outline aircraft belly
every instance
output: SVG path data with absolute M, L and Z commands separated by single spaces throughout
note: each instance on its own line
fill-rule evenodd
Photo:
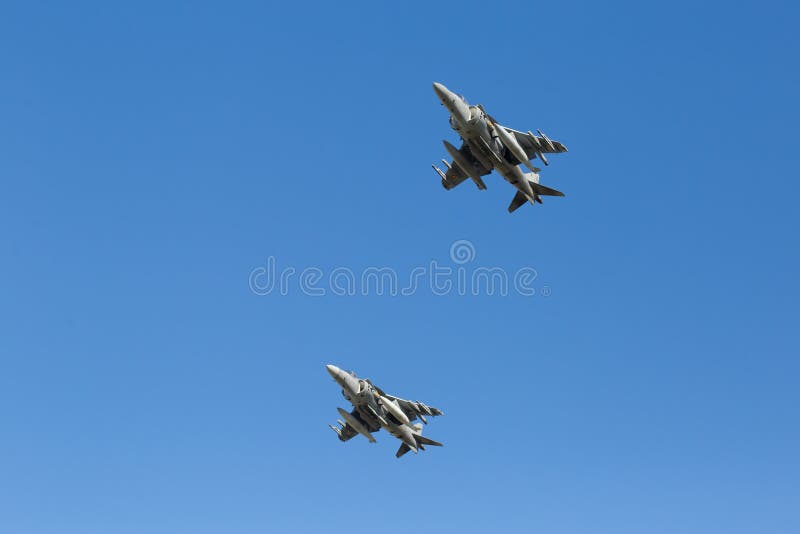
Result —
M 501 173 L 501 169 L 497 167 L 497 163 L 495 158 L 487 149 L 487 145 L 493 149 L 498 158 L 502 159 L 502 154 L 494 145 L 494 139 L 490 138 L 486 140 L 488 136 L 478 134 L 476 135 L 465 137 L 465 141 L 469 143 L 473 155 L 488 169 L 496 169 Z
M 482 150 L 478 143 L 472 142 L 467 138 L 465 141 L 468 145 L 472 154 L 480 163 L 483 167 L 485 169 L 489 172 L 494 168 L 490 156 L 486 155 Z
M 366 426 L 370 432 L 376 432 L 381 429 L 381 426 L 377 419 L 370 413 L 368 409 L 362 407 L 358 407 L 358 412 L 360 417 L 364 422 Z

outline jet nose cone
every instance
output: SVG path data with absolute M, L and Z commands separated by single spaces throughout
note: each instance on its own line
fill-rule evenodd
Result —
M 443 84 L 436 82 L 433 83 L 433 88 L 435 92 L 440 100 L 445 100 L 450 94 L 450 92 Z
M 337 378 L 340 372 L 340 369 L 334 365 L 329 364 L 325 366 L 328 372 L 334 379 Z

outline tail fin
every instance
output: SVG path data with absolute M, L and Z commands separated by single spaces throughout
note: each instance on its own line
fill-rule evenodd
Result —
M 424 437 L 418 434 L 414 434 L 414 438 L 417 446 L 414 450 L 416 452 L 417 449 L 424 450 L 424 445 L 439 446 L 440 448 L 443 444 L 430 439 Z M 396 453 L 396 457 L 400 458 L 412 449 L 408 444 L 402 443 Z
M 539 184 L 539 175 L 537 171 L 533 173 L 526 173 L 525 176 L 530 184 L 532 189 L 537 196 L 566 196 L 561 192 Z M 541 203 L 540 199 L 536 199 L 537 201 Z
M 416 431 L 412 434 L 415 441 L 416 447 L 410 446 L 406 443 L 402 443 L 396 453 L 397 458 L 401 457 L 412 449 L 415 453 L 419 450 L 425 450 L 424 445 L 439 446 L 440 448 L 443 444 L 422 436 L 422 425 L 416 424 L 414 427 Z

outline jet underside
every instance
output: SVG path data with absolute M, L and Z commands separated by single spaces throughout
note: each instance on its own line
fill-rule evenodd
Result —
M 480 190 L 487 189 L 482 177 L 495 170 L 517 189 L 517 194 L 509 207 L 510 213 L 525 203 L 542 203 L 541 196 L 564 196 L 563 193 L 539 184 L 539 169 L 531 164 L 531 160 L 538 158 L 547 166 L 549 162 L 544 154 L 568 151 L 564 145 L 549 138 L 539 131 L 537 135 L 515 131 L 501 125 L 485 112 L 482 106 L 470 106 L 464 98 L 450 91 L 441 84 L 434 83 L 434 91 L 451 114 L 450 124 L 462 140 L 462 146 L 458 149 L 445 140 L 444 146 L 452 158 L 452 163 L 442 160 L 448 171 L 443 171 L 434 165 L 433 167 L 442 179 L 442 185 L 448 190 L 454 188 L 469 177 Z M 523 172 L 518 165 L 524 165 L 531 172 Z
M 442 415 L 441 411 L 418 401 L 409 401 L 389 395 L 366 379 L 359 379 L 355 374 L 344 371 L 333 365 L 327 365 L 327 369 L 332 378 L 342 387 L 342 394 L 353 406 L 352 411 L 348 412 L 341 408 L 337 409 L 342 418 L 338 420 L 339 426 L 329 425 L 341 441 L 346 441 L 360 434 L 371 442 L 376 441 L 372 433 L 384 429 L 402 442 L 395 456 L 400 457 L 409 451 L 417 452 L 425 449 L 425 445 L 442 446 L 442 444 L 422 436 L 422 424 L 412 422 L 418 419 L 423 423 L 427 424 L 426 416 L 435 416 Z

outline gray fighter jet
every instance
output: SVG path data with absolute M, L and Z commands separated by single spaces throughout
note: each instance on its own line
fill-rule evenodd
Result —
M 452 164 L 442 160 L 447 168 L 446 172 L 433 165 L 434 170 L 440 175 L 444 188 L 450 190 L 470 177 L 480 190 L 487 188 L 481 177 L 488 174 L 494 169 L 516 188 L 517 192 L 508 209 L 511 213 L 527 202 L 542 203 L 541 196 L 565 196 L 561 192 L 539 184 L 539 169 L 529 162 L 537 157 L 547 166 L 549 162 L 544 154 L 566 152 L 567 148 L 561 143 L 550 139 L 540 131 L 538 136 L 530 132 L 524 133 L 503 126 L 486 113 L 481 105 L 469 105 L 463 96 L 453 93 L 440 83 L 434 83 L 433 88 L 442 103 L 451 114 L 450 124 L 463 140 L 461 148 L 457 149 L 445 139 L 444 145 L 453 160 Z M 522 172 L 518 164 L 524 164 L 531 172 Z
M 442 446 L 442 444 L 422 436 L 422 425 L 411 423 L 418 418 L 427 425 L 426 416 L 435 416 L 442 415 L 441 411 L 418 401 L 410 401 L 389 395 L 376 386 L 368 379 L 359 379 L 354 373 L 345 371 L 333 365 L 326 365 L 327 371 L 341 387 L 343 396 L 355 407 L 350 413 L 341 408 L 337 408 L 344 421 L 338 419 L 339 427 L 328 425 L 338 436 L 340 441 L 347 441 L 360 433 L 372 443 L 376 441 L 371 434 L 383 428 L 403 442 L 395 455 L 399 458 L 410 450 L 415 453 L 425 449 L 425 445 Z

